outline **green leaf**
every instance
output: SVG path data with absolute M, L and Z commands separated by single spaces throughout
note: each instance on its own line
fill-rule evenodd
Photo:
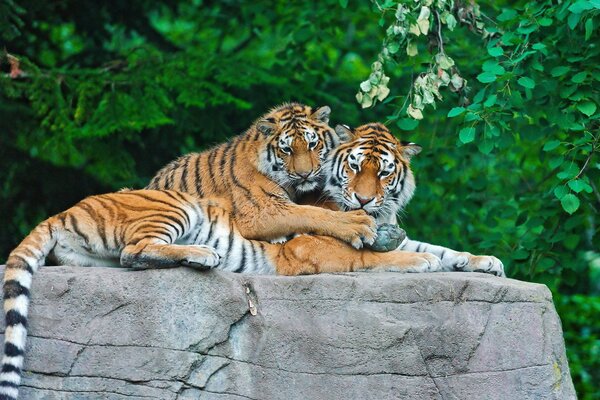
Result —
M 524 260 L 528 259 L 530 254 L 528 250 L 521 248 L 512 253 L 512 258 L 515 260 Z
M 578 209 L 580 205 L 580 201 L 576 195 L 572 194 L 568 194 L 563 197 L 562 196 L 561 203 L 562 207 L 567 213 L 572 214 Z
M 574 30 L 580 20 L 581 16 L 581 14 L 577 13 L 573 13 L 571 14 L 570 14 L 567 20 L 567 23 L 570 29 L 573 30 Z
M 477 80 L 483 83 L 490 83 L 496 80 L 496 75 L 492 73 L 488 72 L 483 72 L 485 73 L 482 73 L 477 76 Z
M 525 25 L 520 25 L 517 29 L 517 33 L 519 33 L 523 35 L 527 35 L 533 32 L 539 28 L 536 24 L 529 24 L 529 20 L 521 20 L 521 24 L 525 23 Z
M 579 193 L 582 191 L 586 191 L 587 193 L 591 193 L 593 190 L 592 186 L 591 186 L 586 182 L 580 179 L 575 179 L 577 180 L 572 180 L 568 182 L 568 185 L 574 192 Z
M 571 68 L 568 66 L 556 66 L 558 67 L 554 67 L 551 71 L 551 75 L 554 77 L 559 77 L 564 75 L 568 72 L 569 72 Z
M 559 93 L 561 98 L 569 98 L 577 89 L 577 85 L 570 85 L 562 87 Z
M 484 88 L 483 88 L 477 92 L 473 98 L 473 103 L 475 104 L 479 103 L 484 100 L 482 99 L 484 98 L 486 89 Z M 472 105 L 468 107 L 471 109 L 472 109 L 473 105 Z
M 575 83 L 581 83 L 585 80 L 587 76 L 587 72 L 585 71 L 583 71 L 578 73 L 571 78 L 571 81 Z
M 402 118 L 397 121 L 397 126 L 401 129 L 405 131 L 411 131 L 415 129 L 419 124 L 419 120 L 414 119 L 410 118 Z
M 478 120 L 478 121 L 483 119 L 477 114 L 470 112 L 468 112 L 464 120 L 466 122 L 468 122 Z
M 556 187 L 554 190 L 554 194 L 556 197 L 556 198 L 560 200 L 569 193 L 569 189 L 564 185 L 563 185 Z
M 531 47 L 535 50 L 541 50 L 546 48 L 546 45 L 542 43 L 536 43 Z
M 511 66 L 512 65 L 515 65 L 519 63 L 525 59 L 526 58 L 534 54 L 536 54 L 536 51 L 532 51 L 534 50 L 530 51 L 527 51 L 522 54 L 518 57 L 510 61 Z
M 490 140 L 483 140 L 478 143 L 478 148 L 481 153 L 485 154 L 489 154 L 492 150 L 494 146 L 493 142 Z
M 488 130 L 491 136 L 495 137 L 499 137 L 501 133 L 500 129 L 496 126 L 490 126 Z
M 596 111 L 597 107 L 595 103 L 590 101 L 588 101 L 581 103 L 577 104 L 577 107 L 581 112 L 589 117 L 593 115 Z
M 543 147 L 543 151 L 550 151 L 556 148 L 560 145 L 561 142 L 557 140 L 552 140 L 547 142 L 546 142 Z
M 496 75 L 501 75 L 505 73 L 506 72 L 504 68 L 495 60 L 489 60 L 484 63 L 482 67 L 483 71 L 492 73 Z
M 549 165 L 552 171 L 553 170 L 556 168 L 560 166 L 564 163 L 564 156 L 560 155 L 560 156 L 551 159 L 550 158 Z
M 551 18 L 545 17 L 538 20 L 539 25 L 544 27 L 551 26 L 553 22 Z
M 532 46 L 532 49 L 536 50 L 547 56 L 548 56 L 548 50 L 546 45 L 542 43 L 537 43 Z
M 465 111 L 465 108 L 463 107 L 454 107 L 448 112 L 447 117 L 451 117 L 450 118 L 457 116 L 461 114 Z
M 588 18 L 585 24 L 585 40 L 587 41 L 590 39 L 593 32 L 593 28 L 594 26 L 592 17 Z
M 497 17 L 498 21 L 504 22 L 513 19 L 516 15 L 517 17 L 517 13 L 514 9 L 510 8 L 511 9 L 503 9 L 502 13 Z
M 341 7 L 345 9 L 345 7 L 346 9 L 348 5 L 348 1 L 350 0 L 339 0 L 339 3 Z
M 502 47 L 495 46 L 497 47 L 492 47 L 488 48 L 488 52 L 491 56 L 495 57 L 499 57 L 503 55 L 504 53 Z
M 568 9 L 571 13 L 578 14 L 582 13 L 584 11 L 589 10 L 594 8 L 594 6 L 587 0 L 579 0 L 570 6 Z
M 466 128 L 462 128 L 459 132 L 459 138 L 462 143 L 469 143 L 473 141 L 475 137 L 475 128 L 473 127 L 464 127 Z
M 578 234 L 571 234 L 566 237 L 562 242 L 562 243 L 566 248 L 573 251 L 579 242 L 581 236 Z
M 522 77 L 518 79 L 517 83 L 522 86 L 526 88 L 532 89 L 534 88 L 536 84 L 534 80 L 528 77 Z
M 562 171 L 557 174 L 558 179 L 571 179 L 575 177 L 579 172 L 579 168 L 573 163 L 571 163 Z
M 491 107 L 496 104 L 497 99 L 497 95 L 495 94 L 491 94 L 484 103 L 484 106 L 487 107 Z

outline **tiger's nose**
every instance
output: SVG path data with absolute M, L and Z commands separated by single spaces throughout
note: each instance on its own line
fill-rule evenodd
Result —
M 355 194 L 356 199 L 357 199 L 361 206 L 364 206 L 370 202 L 375 198 L 373 197 L 364 197 Z
M 311 175 L 311 171 L 307 171 L 305 172 L 297 172 L 297 173 L 301 178 L 306 179 Z

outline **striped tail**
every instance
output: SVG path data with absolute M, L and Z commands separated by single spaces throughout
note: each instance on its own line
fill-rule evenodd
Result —
M 53 237 L 51 220 L 46 220 L 39 225 L 21 242 L 17 248 L 10 253 L 5 270 L 3 291 L 4 295 L 5 325 L 5 340 L 4 353 L 0 375 L 0 400 L 16 400 L 18 396 L 18 388 L 20 383 L 23 364 L 27 331 L 27 319 L 31 285 L 33 274 L 43 262 L 56 243 L 56 239 Z

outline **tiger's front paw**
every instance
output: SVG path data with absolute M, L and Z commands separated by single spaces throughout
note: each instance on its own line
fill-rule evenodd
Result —
M 453 264 L 453 269 L 457 271 L 476 272 L 480 272 L 489 273 L 501 277 L 505 277 L 504 268 L 503 263 L 497 258 L 493 256 L 476 256 L 467 252 L 463 252 L 457 254 Z
M 374 219 L 368 215 L 362 210 L 345 212 L 343 219 L 339 221 L 334 233 L 331 235 L 351 244 L 355 249 L 361 249 L 365 243 L 368 245 L 373 244 L 377 235 L 376 232 L 377 227 Z
M 472 265 L 473 271 L 478 272 L 483 272 L 492 274 L 501 277 L 506 277 L 504 270 L 504 266 L 502 262 L 497 258 L 493 256 L 477 256 L 471 255 L 470 264 Z
M 215 248 L 203 245 L 188 245 L 187 248 L 188 253 L 181 262 L 181 265 L 201 270 L 207 270 L 218 265 L 220 262 L 220 257 Z

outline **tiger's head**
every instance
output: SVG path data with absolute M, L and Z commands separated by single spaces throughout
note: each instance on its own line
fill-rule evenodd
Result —
M 291 188 L 300 193 L 312 191 L 322 185 L 322 166 L 330 151 L 339 144 L 336 133 L 328 124 L 331 110 L 327 105 L 316 109 L 297 103 L 288 103 L 273 109 L 255 123 L 256 131 L 265 142 L 265 146 L 259 150 L 258 166 L 260 171 L 287 189 Z
M 335 129 L 339 137 L 347 140 L 331 153 L 325 168 L 328 175 L 324 189 L 340 207 L 346 210 L 362 209 L 372 216 L 383 220 L 393 217 L 406 205 L 413 195 L 415 187 L 415 182 L 413 174 L 410 168 L 410 158 L 421 151 L 421 147 L 413 143 L 400 142 L 385 126 L 379 123 L 370 123 L 354 129 L 340 125 Z

